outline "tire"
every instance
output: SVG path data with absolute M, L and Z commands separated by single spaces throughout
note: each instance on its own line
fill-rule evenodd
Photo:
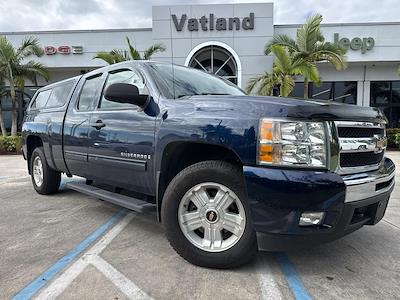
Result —
M 168 241 L 178 254 L 192 264 L 204 267 L 225 269 L 237 267 L 246 263 L 253 259 L 257 251 L 256 236 L 252 226 L 250 213 L 246 198 L 243 175 L 240 169 L 233 165 L 222 161 L 204 161 L 190 166 L 181 171 L 169 184 L 164 195 L 161 210 L 161 217 Z M 196 216 L 189 222 L 188 215 Z M 236 222 L 228 222 L 233 217 Z M 208 199 L 208 201 L 203 201 L 200 199 Z
M 54 170 L 49 167 L 46 160 L 44 153 L 43 147 L 37 147 L 33 152 L 31 156 L 30 164 L 31 172 L 31 177 L 34 188 L 39 194 L 45 195 L 55 193 L 59 190 L 61 179 L 61 173 Z

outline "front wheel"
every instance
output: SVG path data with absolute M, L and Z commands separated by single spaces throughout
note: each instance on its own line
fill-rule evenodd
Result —
M 49 167 L 46 160 L 43 148 L 38 146 L 33 152 L 31 156 L 31 172 L 32 182 L 35 189 L 38 193 L 44 195 L 54 193 L 58 191 L 60 185 L 61 177 L 61 173 L 54 170 Z
M 251 223 L 250 213 L 247 205 L 242 172 L 236 166 L 222 161 L 205 161 L 190 166 L 179 173 L 171 182 L 166 191 L 162 205 L 162 221 L 166 230 L 167 237 L 171 245 L 183 258 L 196 265 L 205 267 L 224 268 L 231 268 L 244 264 L 253 258 L 256 251 L 256 238 Z

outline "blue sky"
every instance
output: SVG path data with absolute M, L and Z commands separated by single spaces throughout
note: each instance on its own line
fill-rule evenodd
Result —
M 267 1 L 248 0 L 195 0 L 187 2 L 183 0 L 15 0 L 11 1 L 4 0 L 0 1 L 0 32 L 15 31 L 70 29 L 128 28 L 151 27 L 151 5 L 160 5 L 196 3 L 266 2 L 274 2 L 274 24 L 302 23 L 310 15 L 318 12 L 324 16 L 324 22 L 331 23 L 358 22 L 385 21 L 400 21 L 400 4 L 398 0 L 280 0 Z

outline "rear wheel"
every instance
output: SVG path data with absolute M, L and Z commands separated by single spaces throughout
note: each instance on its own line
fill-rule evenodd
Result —
M 236 267 L 245 263 L 252 259 L 256 251 L 256 240 L 254 231 L 251 226 L 250 213 L 247 205 L 242 173 L 236 166 L 220 161 L 205 161 L 191 166 L 180 172 L 171 182 L 166 191 L 162 205 L 162 218 L 168 239 L 174 249 L 184 258 L 194 264 L 205 267 L 226 268 Z
M 61 173 L 54 170 L 49 167 L 45 158 L 44 151 L 42 147 L 37 147 L 33 152 L 31 158 L 31 176 L 33 185 L 36 191 L 40 194 L 49 194 L 57 192 L 59 188 L 61 179 Z

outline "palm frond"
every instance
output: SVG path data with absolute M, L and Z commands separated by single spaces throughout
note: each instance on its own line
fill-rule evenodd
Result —
M 14 73 L 17 79 L 18 77 L 27 78 L 34 82 L 36 80 L 36 76 L 38 75 L 42 77 L 47 81 L 51 78 L 48 71 L 46 67 L 42 64 L 38 62 L 31 60 L 24 64 L 20 64 L 20 65 L 14 67 Z
M 314 52 L 310 55 L 310 59 L 313 61 L 327 61 L 333 65 L 337 70 L 342 70 L 346 68 L 347 67 L 346 58 L 344 55 L 345 51 L 343 48 L 338 45 L 333 44 L 329 43 L 325 43 L 315 47 Z
M 282 34 L 273 37 L 273 40 L 266 44 L 264 51 L 265 54 L 267 55 L 271 53 L 271 47 L 274 45 L 279 45 L 284 47 L 288 49 L 289 52 L 293 52 L 297 51 L 297 46 L 295 40 L 294 40 L 290 37 L 288 35 Z
M 290 74 L 290 70 L 292 67 L 292 62 L 291 58 L 286 50 L 283 46 L 279 45 L 272 45 L 271 47 L 271 51 L 275 56 L 275 66 L 283 72 L 285 73 L 289 72 Z
M 24 38 L 20 47 L 17 49 L 16 54 L 17 58 L 20 59 L 24 58 L 30 55 L 34 55 L 38 57 L 42 56 L 44 53 L 43 49 L 39 46 L 39 42 L 38 39 L 30 36 Z
M 110 52 L 113 57 L 114 63 L 120 63 L 118 62 L 128 61 L 130 59 L 128 54 L 126 50 L 114 49 L 110 51 Z
M 266 96 L 270 96 L 272 93 L 273 89 L 277 82 L 276 81 L 276 77 L 272 74 L 265 72 L 265 73 L 259 76 L 253 77 L 248 80 L 245 90 L 249 93 L 254 93 L 258 95 Z
M 282 78 L 280 85 L 280 95 L 287 98 L 292 91 L 295 85 L 293 76 L 292 76 L 288 74 Z
M 314 45 L 318 42 L 323 42 L 324 38 L 320 29 L 320 24 L 322 21 L 322 17 L 319 13 L 315 15 L 310 17 L 302 27 L 297 30 L 296 42 L 298 49 L 302 52 L 309 52 L 313 49 Z
M 141 60 L 141 56 L 138 50 L 132 46 L 128 37 L 126 37 L 126 38 L 128 45 L 130 57 L 131 60 Z
M 17 60 L 16 59 L 16 54 L 15 50 L 13 46 L 5 36 L 1 36 L 0 34 L 0 65 L 7 65 L 9 62 Z
M 127 60 L 122 50 L 114 49 L 113 50 L 109 52 L 103 51 L 97 52 L 93 59 L 100 59 L 111 65 L 112 64 L 118 63 Z
M 251 94 L 253 91 L 256 85 L 260 82 L 261 78 L 264 75 L 260 75 L 262 76 L 253 77 L 249 79 L 246 85 L 245 89 L 246 93 Z
M 145 50 L 143 56 L 145 60 L 149 60 L 154 54 L 159 52 L 163 52 L 167 49 L 166 48 L 162 43 L 156 43 Z

